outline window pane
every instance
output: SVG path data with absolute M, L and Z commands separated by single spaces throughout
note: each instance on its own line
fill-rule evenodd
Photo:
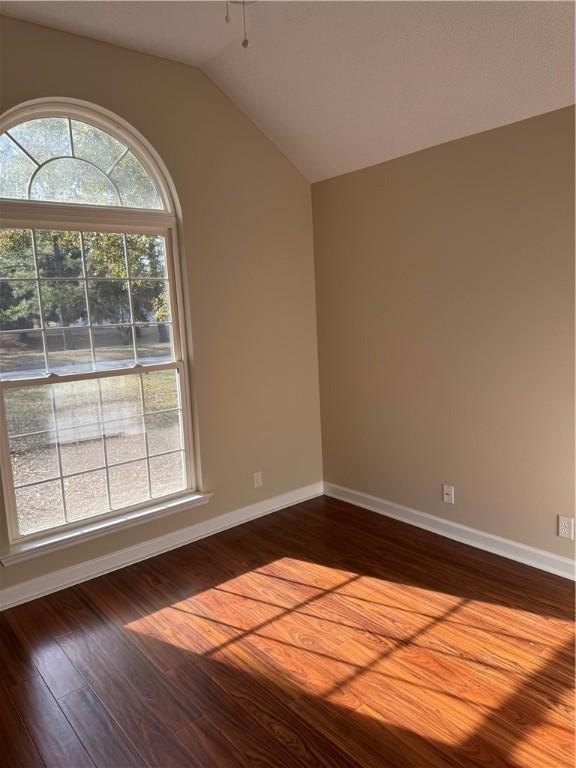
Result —
M 134 363 L 133 330 L 131 326 L 121 326 L 110 327 L 104 326 L 92 328 L 96 368 L 100 370 L 131 367 Z
M 15 379 L 33 376 L 40 376 L 46 374 L 43 340 L 41 331 L 20 331 L 15 333 L 0 332 L 0 378 Z
M 163 206 L 153 181 L 138 159 L 123 143 L 108 133 L 89 124 L 63 117 L 35 118 L 20 124 L 0 136 L 0 197 L 15 199 L 31 199 L 92 205 L 119 206 L 161 210 Z
M 164 240 L 163 236 L 47 230 L 0 230 L 0 376 L 10 378 L 77 373 L 172 361 L 173 349 Z M 25 535 L 144 502 L 151 497 L 151 485 L 155 497 L 183 490 L 186 481 L 183 457 L 182 418 L 176 370 L 143 373 L 137 369 L 129 373 L 82 381 L 44 380 L 36 386 L 4 391 L 9 434 L 10 455 L 16 492 L 19 531 Z
M 46 327 L 64 327 L 87 324 L 87 312 L 84 285 L 82 281 L 58 280 L 40 280 L 40 287 L 44 317 L 44 323 Z
M 64 524 L 65 520 L 60 479 L 24 488 L 16 489 L 16 500 L 19 534 L 24 535 L 47 529 Z
M 28 195 L 28 184 L 37 166 L 6 134 L 2 134 L 0 138 L 0 197 L 12 199 L 26 199 Z
M 0 229 L 0 277 L 7 278 L 26 277 L 35 278 L 35 269 L 32 246 L 32 230 L 6 229 Z
M 36 230 L 34 235 L 35 239 L 39 277 L 78 277 L 82 275 L 82 264 L 79 232 L 51 231 Z
M 54 118 L 38 118 L 20 124 L 10 129 L 9 133 L 15 138 L 38 163 L 43 163 L 52 158 L 71 155 L 68 121 L 66 118 Z
M 180 411 L 169 411 L 145 416 L 149 455 L 181 449 Z
M 127 376 L 116 376 L 102 379 L 100 383 L 104 418 L 106 421 L 140 415 L 142 410 L 141 405 L 140 378 L 137 374 Z
M 176 408 L 179 406 L 177 378 L 178 374 L 175 370 L 146 373 L 142 376 L 144 392 L 145 412 L 165 410 Z
M 0 230 L 0 254 L 7 255 L 1 265 L 10 275 L 29 274 L 29 278 L 0 279 L 0 371 L 4 377 L 15 378 L 45 375 L 44 347 L 46 350 L 48 371 L 61 373 L 131 367 L 136 362 L 142 365 L 171 361 L 174 355 L 167 279 L 139 276 L 165 273 L 164 237 L 158 236 L 40 230 Z M 128 249 L 130 262 L 129 271 L 137 274 L 127 281 L 126 253 Z M 37 263 L 39 278 L 34 277 Z M 83 327 L 93 326 L 92 333 Z
M 94 380 L 85 380 L 87 381 L 67 382 L 59 383 L 52 386 L 57 424 L 59 430 L 85 424 L 93 423 L 99 420 L 98 382 Z
M 53 430 L 54 424 L 50 390 L 50 386 L 37 386 L 21 388 L 9 388 L 4 391 L 4 399 L 9 435 L 21 435 L 26 433 Z
M 91 320 L 92 324 L 126 324 L 131 322 L 127 283 L 120 280 L 100 280 L 92 281 L 88 280 L 87 286 Z
M 67 203 L 81 203 L 89 205 L 119 206 L 120 202 L 115 188 L 110 179 L 101 171 L 83 160 L 72 158 L 54 159 L 39 169 L 32 181 L 30 192 L 30 199 Z
M 87 276 L 91 276 L 115 278 L 126 278 L 126 262 L 124 250 L 124 235 L 111 233 L 84 233 L 83 237 Z
M 37 385 L 20 389 L 10 388 L 4 394 L 8 423 L 11 460 L 17 495 L 19 529 L 22 535 L 109 512 L 108 485 L 113 510 L 135 505 L 150 499 L 150 487 L 155 498 L 183 490 L 187 483 L 181 436 L 181 412 L 179 408 L 142 414 L 142 394 L 148 409 L 178 405 L 176 371 L 162 371 L 148 374 L 136 373 L 79 381 Z M 60 493 L 61 482 L 64 488 L 64 507 Z
M 75 327 L 49 330 L 46 331 L 46 345 L 49 371 L 57 373 L 85 372 L 93 369 L 92 356 L 90 345 L 90 333 L 88 329 Z
M 99 424 L 86 424 L 68 429 L 59 430 L 58 437 L 63 474 L 68 475 L 102 467 L 105 465 L 101 428 Z
M 90 161 L 106 172 L 120 157 L 125 150 L 124 145 L 105 132 L 89 124 L 72 120 L 71 124 L 75 156 Z
M 154 364 L 160 362 L 167 362 L 172 360 L 171 326 L 167 323 L 155 324 L 135 326 L 136 342 L 138 361 L 141 365 Z
M 88 518 L 109 511 L 106 476 L 105 470 L 91 472 L 72 477 L 64 478 L 64 493 L 68 520 L 71 521 Z
M 10 450 L 14 482 L 16 486 L 51 479 L 59 476 L 59 470 L 55 432 L 41 432 L 41 433 L 20 437 L 11 437 L 10 442 Z
M 112 507 L 116 509 L 137 504 L 150 498 L 148 483 L 148 479 L 147 462 L 144 460 L 109 468 L 109 474 L 111 501 Z
M 140 279 L 131 281 L 132 299 L 135 322 L 164 322 L 170 320 L 170 312 L 167 280 L 143 280 Z
M 0 330 L 31 329 L 40 327 L 40 313 L 36 280 L 0 280 Z
M 141 164 L 132 153 L 128 152 L 117 164 L 110 174 L 110 178 L 114 182 L 118 189 L 122 200 L 121 205 L 128 207 L 154 209 L 161 209 L 162 205 L 153 183 Z
M 117 464 L 123 462 L 146 457 L 146 444 L 144 434 L 144 424 L 142 418 L 132 418 L 109 422 L 104 425 L 107 458 L 108 464 Z
M 150 458 L 150 474 L 152 494 L 155 497 L 166 495 L 177 492 L 185 488 L 185 476 L 182 452 L 179 452 Z
M 126 238 L 129 267 L 131 276 L 161 277 L 166 277 L 166 261 L 164 243 L 164 238 L 159 235 L 127 235 Z

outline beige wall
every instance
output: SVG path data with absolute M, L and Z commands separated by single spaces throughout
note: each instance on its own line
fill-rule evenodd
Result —
M 325 479 L 560 554 L 570 553 L 570 543 L 555 537 L 555 514 L 573 514 L 573 114 L 563 110 L 434 148 L 313 186 Z M 198 417 L 204 486 L 216 494 L 208 506 L 113 535 L 79 547 L 0 570 L 1 585 L 8 586 L 322 479 L 310 186 L 264 136 L 199 71 L 186 66 L 22 22 L 1 18 L 1 111 L 25 100 L 44 96 L 75 97 L 99 104 L 126 118 L 157 148 L 173 177 L 182 205 L 193 326 Z M 455 483 L 457 504 L 452 507 L 440 503 L 440 483 Z M 252 489 L 252 471 L 264 470 L 265 487 Z
M 314 185 L 313 198 L 325 480 L 562 555 L 570 554 L 573 543 L 556 537 L 556 514 L 574 515 L 573 308 L 574 262 L 574 119 L 569 108 L 440 146 Z M 449 507 L 441 502 L 441 483 L 455 484 L 456 504 Z
M 205 487 L 215 492 L 212 502 L 207 506 L 52 555 L 0 570 L 0 580 L 7 586 L 189 524 L 321 480 L 321 457 L 310 186 L 287 160 L 203 74 L 190 67 L 34 25 L 3 18 L 1 45 L 1 111 L 26 100 L 41 97 L 76 97 L 106 107 L 129 121 L 155 146 L 173 177 L 182 205 L 193 332 L 201 459 Z M 264 471 L 264 488 L 252 489 L 252 472 Z

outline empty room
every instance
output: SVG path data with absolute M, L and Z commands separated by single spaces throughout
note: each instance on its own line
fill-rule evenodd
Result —
M 4 768 L 576 768 L 574 677 L 575 485 L 575 2 L 512 0 L 285 1 L 7 0 L 0 3 L 0 765 Z

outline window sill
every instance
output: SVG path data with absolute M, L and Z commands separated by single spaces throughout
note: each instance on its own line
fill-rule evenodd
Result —
M 111 518 L 86 524 L 80 527 L 62 532 L 57 532 L 28 540 L 21 540 L 11 545 L 8 551 L 0 555 L 0 562 L 3 566 L 7 566 L 87 541 L 115 531 L 121 530 L 194 507 L 206 504 L 211 499 L 212 493 L 204 493 L 196 491 L 176 498 Z

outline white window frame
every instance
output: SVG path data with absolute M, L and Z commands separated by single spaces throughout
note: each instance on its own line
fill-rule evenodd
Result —
M 43 117 L 67 117 L 91 124 L 117 138 L 131 150 L 153 180 L 163 205 L 163 210 L 94 206 L 72 203 L 68 204 L 23 200 L 0 199 L 0 227 L 95 232 L 119 232 L 127 234 L 155 234 L 164 236 L 171 312 L 174 361 L 130 368 L 0 380 L 0 469 L 8 535 L 8 553 L 0 556 L 1 563 L 5 564 L 104 533 L 113 528 L 125 527 L 157 515 L 206 502 L 211 495 L 200 490 L 194 421 L 194 401 L 191 379 L 191 340 L 189 307 L 183 287 L 185 279 L 185 267 L 179 243 L 181 219 L 177 195 L 167 170 L 154 148 L 126 122 L 104 108 L 74 99 L 41 99 L 21 104 L 0 116 L 0 134 L 27 120 Z M 43 385 L 116 376 L 136 375 L 159 370 L 177 370 L 179 375 L 184 451 L 187 480 L 186 490 L 34 533 L 23 535 L 19 533 L 3 393 L 6 388 Z

